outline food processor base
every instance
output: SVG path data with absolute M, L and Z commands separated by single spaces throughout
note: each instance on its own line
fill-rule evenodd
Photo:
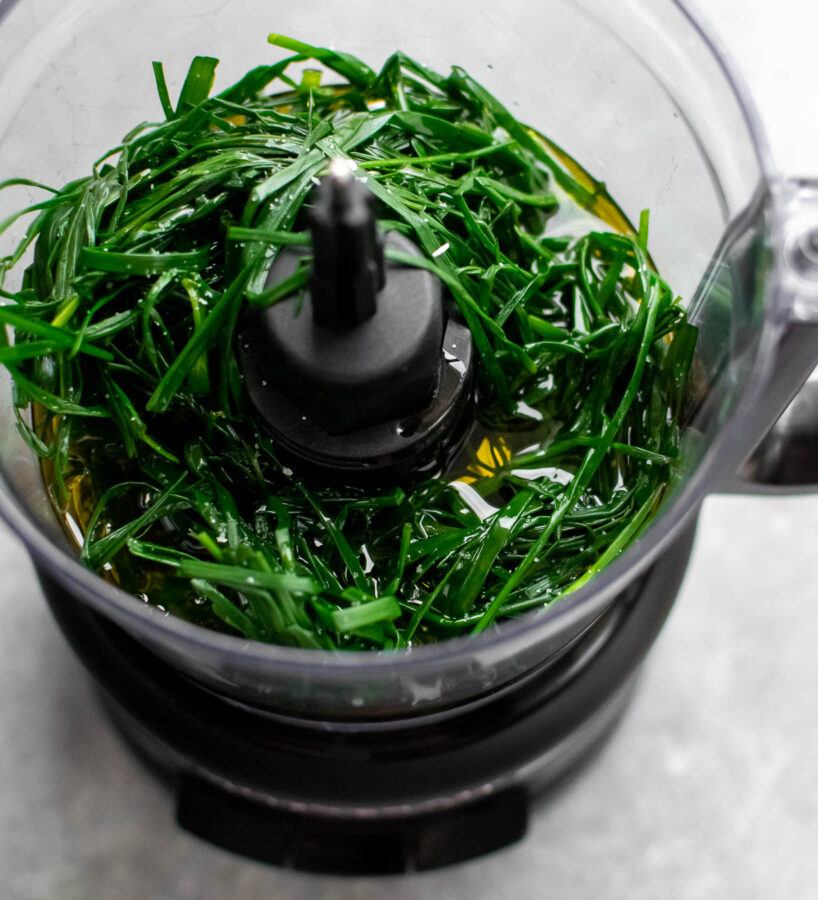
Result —
M 373 819 L 336 818 L 277 810 L 258 801 L 232 798 L 230 818 L 225 818 L 222 790 L 196 778 L 184 778 L 177 795 L 177 822 L 189 832 L 226 849 L 270 863 L 305 871 L 354 875 L 390 874 L 434 869 L 466 861 L 515 843 L 525 836 L 532 804 L 580 770 L 600 749 L 621 718 L 631 698 L 632 683 L 615 699 L 580 737 L 548 752 L 554 765 L 546 786 L 537 791 L 536 784 L 510 786 L 496 791 L 481 800 L 454 801 L 450 810 Z
M 693 526 L 645 575 L 633 582 L 614 604 L 558 657 L 516 683 L 465 704 L 427 714 L 377 721 L 320 721 L 297 718 L 239 703 L 191 680 L 145 649 L 137 640 L 72 596 L 41 570 L 40 579 L 53 612 L 68 641 L 97 682 L 105 708 L 126 740 L 148 764 L 166 778 L 175 794 L 179 825 L 218 846 L 256 859 L 303 870 L 349 874 L 381 874 L 430 869 L 463 861 L 506 846 L 524 836 L 532 800 L 579 768 L 603 742 L 624 712 L 642 661 L 672 606 L 692 547 Z

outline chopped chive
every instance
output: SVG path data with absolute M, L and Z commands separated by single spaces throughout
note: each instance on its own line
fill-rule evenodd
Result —
M 177 570 L 179 575 L 185 577 L 207 579 L 216 583 L 242 590 L 261 588 L 279 589 L 308 594 L 317 593 L 317 583 L 311 578 L 283 572 L 263 572 L 256 569 L 191 560 L 182 561 Z
M 352 632 L 370 625 L 386 621 L 391 621 L 399 617 L 402 611 L 395 597 L 384 597 L 344 609 L 335 610 L 332 614 L 333 623 L 337 631 L 343 633 Z
M 157 253 L 113 252 L 102 248 L 98 249 L 85 247 L 79 255 L 79 267 L 103 272 L 138 275 L 154 275 L 173 270 L 194 271 L 204 268 L 207 264 L 209 256 L 209 247 L 189 252 Z
M 637 242 L 638 245 L 644 253 L 647 253 L 648 247 L 648 238 L 650 214 L 649 210 L 645 209 L 640 214 Z
M 201 105 L 207 98 L 212 88 L 215 77 L 215 70 L 220 60 L 210 57 L 198 56 L 192 61 L 181 90 L 177 105 L 176 115 L 184 114 Z
M 586 584 L 640 537 L 678 471 L 697 332 L 648 255 L 648 211 L 634 228 L 601 183 L 461 68 L 440 74 L 397 51 L 378 72 L 357 57 L 275 34 L 268 39 L 288 56 L 254 69 L 214 96 L 215 57 L 195 57 L 173 108 L 161 62 L 152 68 L 164 121 L 136 126 L 76 180 L 56 190 L 27 179 L 9 179 L 0 188 L 43 187 L 50 195 L 3 220 L 0 235 L 26 217 L 25 232 L 1 259 L 0 360 L 10 371 L 18 433 L 42 464 L 56 510 L 81 526 L 81 561 L 170 612 L 236 637 L 316 650 L 391 650 L 486 630 L 506 618 L 548 606 Z M 235 340 L 248 309 L 300 301 L 309 286 L 312 190 L 335 157 L 343 157 L 374 196 L 380 229 L 406 235 L 418 251 L 386 250 L 389 268 L 420 267 L 439 280 L 451 309 L 470 328 L 476 365 L 475 423 L 461 452 L 437 472 L 416 473 L 382 489 L 324 484 L 299 471 L 255 417 L 237 360 Z M 292 276 L 272 282 L 273 262 L 287 252 L 299 259 Z
M 308 268 L 302 267 L 290 276 L 266 290 L 258 294 L 248 294 L 247 299 L 250 304 L 261 306 L 271 306 L 292 295 L 306 286 L 309 280 L 310 272 Z

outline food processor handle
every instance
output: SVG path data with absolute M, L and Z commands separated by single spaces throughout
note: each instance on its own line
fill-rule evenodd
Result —
M 766 322 L 765 333 L 772 346 L 770 370 L 764 374 L 760 391 L 745 401 L 753 406 L 741 418 L 742 424 L 735 436 L 735 447 L 744 449 L 742 455 L 731 457 L 739 463 L 728 466 L 716 488 L 717 493 L 794 494 L 818 491 L 818 379 L 810 379 L 818 365 L 818 180 L 790 179 L 770 184 L 773 235 L 774 272 L 778 270 L 778 280 L 770 288 L 779 292 L 774 321 Z

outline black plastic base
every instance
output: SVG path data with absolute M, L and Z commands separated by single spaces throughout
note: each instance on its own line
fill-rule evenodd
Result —
M 437 868 L 468 860 L 516 842 L 523 837 L 527 829 L 529 802 L 528 793 L 521 787 L 508 789 L 481 801 L 459 806 L 447 812 L 384 820 L 361 820 L 337 819 L 279 810 L 239 798 L 232 800 L 230 817 L 225 817 L 223 792 L 200 780 L 187 778 L 182 781 L 178 795 L 177 820 L 182 827 L 200 837 L 231 851 L 269 863 L 307 871 L 337 874 L 395 874 L 411 869 L 417 871 Z
M 493 695 L 431 715 L 378 723 L 299 720 L 250 707 L 216 694 L 170 668 L 115 625 L 89 610 L 41 571 L 39 575 L 57 620 L 72 646 L 97 681 L 113 721 L 142 757 L 169 779 L 177 793 L 179 824 L 210 842 L 257 859 L 303 869 L 358 874 L 428 869 L 478 856 L 519 839 L 525 831 L 530 799 L 583 763 L 610 731 L 625 708 L 637 670 L 671 608 L 685 569 L 694 536 L 692 527 L 648 573 L 632 584 L 602 618 L 556 662 Z

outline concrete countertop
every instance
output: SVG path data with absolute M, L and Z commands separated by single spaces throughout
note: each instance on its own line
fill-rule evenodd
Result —
M 95 900 L 99 898 L 246 898 L 367 900 L 388 894 L 395 900 L 508 897 L 570 900 L 682 898 L 808 900 L 818 886 L 818 714 L 814 696 L 818 677 L 818 496 L 798 498 L 711 498 L 706 502 L 692 564 L 678 603 L 651 656 L 631 709 L 611 741 L 586 772 L 536 814 L 529 836 L 519 845 L 487 858 L 430 874 L 384 879 L 342 879 L 304 875 L 257 865 L 203 844 L 175 828 L 170 796 L 133 758 L 105 721 L 86 677 L 52 624 L 22 546 L 0 525 L 0 610 L 0 896 L 12 900 Z M 778 168 L 788 174 L 818 174 L 818 116 L 801 112 L 814 109 L 816 8 L 804 1 L 708 0 L 707 12 L 744 73 L 766 122 Z

